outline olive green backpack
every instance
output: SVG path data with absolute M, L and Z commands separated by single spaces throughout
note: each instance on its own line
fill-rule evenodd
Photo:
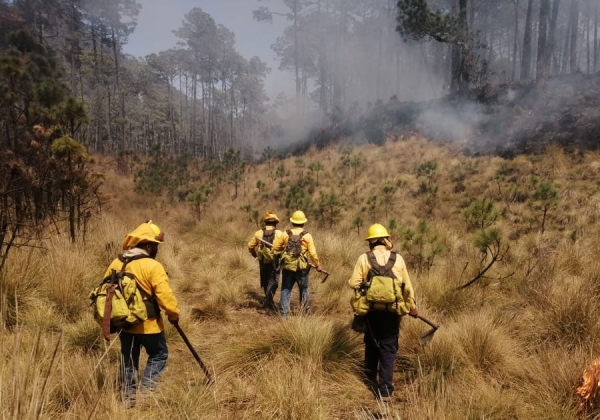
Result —
M 355 290 L 355 294 L 350 300 L 356 316 L 366 315 L 369 311 L 387 311 L 403 315 L 407 314 L 408 310 L 404 301 L 404 284 L 401 279 L 397 279 L 392 270 L 397 258 L 397 254 L 392 251 L 387 262 L 384 266 L 379 265 L 373 252 L 371 251 L 366 254 L 371 267 L 367 275 L 366 282 L 362 283 L 360 287 Z
M 263 228 L 263 242 L 259 242 L 258 246 L 256 248 L 257 258 L 261 263 L 266 264 L 273 263 L 275 259 L 275 254 L 272 248 L 276 230 L 274 229 L 268 230 L 265 228 Z
M 306 256 L 302 254 L 302 250 L 301 243 L 303 238 L 308 232 L 303 231 L 296 235 L 290 229 L 286 230 L 288 237 L 288 241 L 281 257 L 281 265 L 284 270 L 295 272 L 299 270 L 305 270 L 308 266 L 308 261 Z
M 143 255 L 131 258 L 125 258 L 119 254 L 119 258 L 123 264 L 120 271 L 113 270 L 103 281 L 90 292 L 89 297 L 94 308 L 94 317 L 102 327 L 104 337 L 109 340 L 110 334 L 120 329 L 126 329 L 143 322 L 150 318 L 159 317 L 159 308 L 155 298 L 151 296 L 137 284 L 136 275 L 126 271 L 127 264 L 133 260 L 148 257 Z

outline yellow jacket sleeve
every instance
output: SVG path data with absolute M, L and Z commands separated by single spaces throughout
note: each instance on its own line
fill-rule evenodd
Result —
M 260 242 L 259 238 L 260 239 L 262 239 L 263 235 L 262 229 L 258 231 L 254 233 L 254 234 L 248 243 L 248 249 L 250 253 L 253 257 L 256 257 L 256 248 Z
M 273 245 L 273 251 L 276 253 L 282 253 L 285 248 L 287 244 L 289 237 L 287 232 L 285 231 L 280 231 L 278 234 L 276 231 L 276 233 Z
M 368 272 L 370 268 L 368 262 L 366 254 L 361 254 L 356 263 L 351 277 L 348 283 L 351 288 L 355 289 L 359 287 L 362 282 L 366 280 Z
M 307 253 L 313 264 L 318 267 L 319 265 L 319 259 L 313 239 L 310 233 L 308 233 L 303 236 L 301 244 L 302 248 L 302 252 L 305 256 Z
M 396 276 L 396 278 L 401 279 L 401 281 L 404 285 L 404 293 L 403 297 L 406 304 L 409 310 L 416 309 L 416 302 L 414 290 L 407 270 L 406 265 L 402 257 L 397 253 L 397 258 L 394 266 L 392 270 Z

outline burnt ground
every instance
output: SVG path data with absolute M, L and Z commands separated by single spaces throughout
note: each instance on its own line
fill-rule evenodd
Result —
M 432 141 L 455 144 L 466 154 L 497 154 L 507 157 L 524 153 L 541 153 L 549 144 L 556 144 L 562 147 L 583 150 L 597 150 L 600 145 L 600 72 L 593 74 L 578 73 L 558 76 L 542 81 L 522 82 L 493 86 L 471 91 L 468 98 L 449 96 L 425 102 L 404 102 L 393 97 L 386 103 L 380 101 L 370 106 L 357 118 L 356 114 L 340 118 L 329 126 L 313 132 L 307 144 L 293 146 L 293 152 L 300 152 L 311 144 L 323 146 L 342 138 L 351 138 L 353 143 L 370 143 L 381 144 L 390 136 L 398 138 L 416 133 Z

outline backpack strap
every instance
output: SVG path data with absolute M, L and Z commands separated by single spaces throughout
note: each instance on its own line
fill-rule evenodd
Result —
M 149 318 L 150 317 L 158 317 L 160 312 L 160 308 L 156 299 L 154 295 L 152 295 L 147 292 L 143 288 L 138 285 L 137 289 L 141 292 L 140 293 L 147 303 L 146 305 Z M 125 272 L 126 265 L 132 261 L 151 257 L 147 255 L 141 254 L 130 257 L 124 257 L 123 254 L 119 254 L 118 258 L 123 264 L 121 269 L 121 273 L 123 273 L 137 282 L 137 278 L 133 275 L 129 275 Z
M 263 234 L 263 240 L 270 243 L 270 245 L 267 244 L 263 242 L 261 242 L 261 244 L 269 249 L 273 248 L 272 247 L 275 235 L 276 229 L 267 230 L 265 226 L 262 230 Z
M 397 258 L 397 254 L 395 252 L 391 252 L 388 260 L 384 266 L 381 266 L 378 262 L 372 250 L 366 253 L 367 257 L 372 269 L 377 272 L 378 275 L 384 275 L 389 272 L 390 272 L 392 268 L 395 264 Z

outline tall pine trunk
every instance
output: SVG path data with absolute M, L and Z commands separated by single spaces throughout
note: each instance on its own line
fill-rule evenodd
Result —
M 532 44 L 532 25 L 533 3 L 534 0 L 528 0 L 528 4 L 525 25 L 524 31 L 523 50 L 521 66 L 521 79 L 528 79 L 530 76 L 531 66 Z
M 570 72 L 572 73 L 578 71 L 577 51 L 578 53 L 578 40 L 579 18 L 579 0 L 572 0 L 570 14 L 571 27 L 570 40 L 570 57 L 569 61 L 570 67 Z
M 537 54 L 536 77 L 537 79 L 541 79 L 547 76 L 548 72 L 548 62 L 547 58 L 548 54 L 547 47 L 547 39 L 548 19 L 550 12 L 550 0 L 541 0 L 540 4 L 539 23 L 538 47 Z

